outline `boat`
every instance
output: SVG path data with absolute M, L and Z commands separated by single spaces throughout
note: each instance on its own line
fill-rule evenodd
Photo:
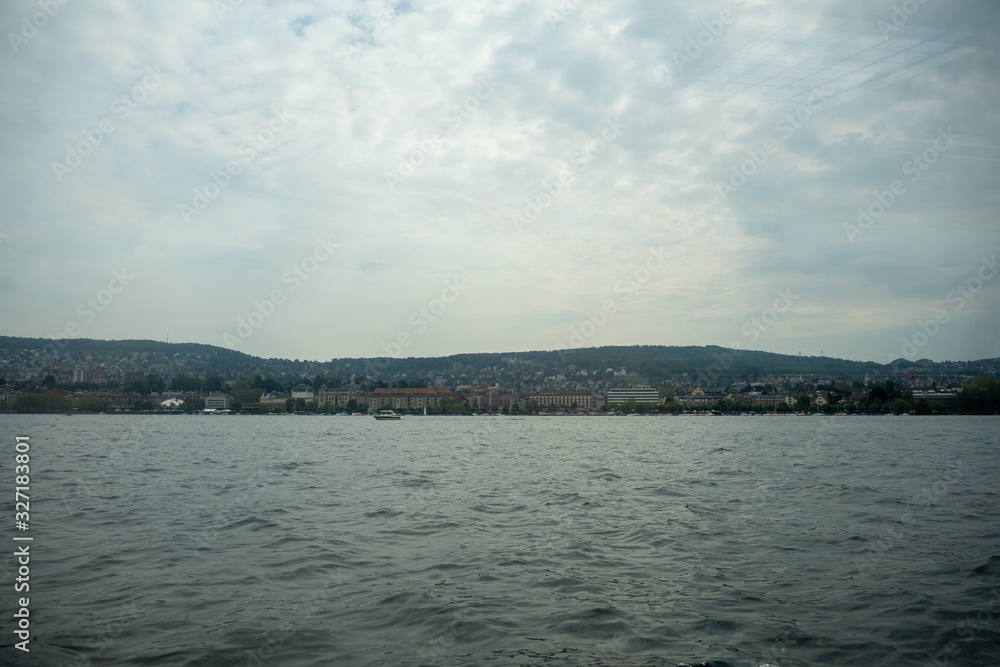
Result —
M 381 410 L 373 416 L 377 420 L 396 420 L 401 419 L 401 416 L 397 414 L 391 409 L 387 409 L 385 410 Z

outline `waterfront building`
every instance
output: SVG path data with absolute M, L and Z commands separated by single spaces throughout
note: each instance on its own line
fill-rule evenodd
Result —
M 607 394 L 607 404 L 614 405 L 624 403 L 631 399 L 638 403 L 642 403 L 658 405 L 661 401 L 658 391 L 648 385 L 636 385 L 635 387 L 620 389 L 610 389 Z
M 455 396 L 449 388 L 378 388 L 371 393 L 369 406 L 372 411 L 385 409 L 402 410 L 421 410 L 426 407 L 437 407 L 442 398 Z
M 321 387 L 317 395 L 317 402 L 319 407 L 329 405 L 335 408 L 347 408 L 349 402 L 353 400 L 355 408 L 368 408 L 369 404 L 369 395 L 361 390 L 358 386 L 352 383 L 351 384 L 336 388 L 330 389 L 324 386 Z
M 204 399 L 204 405 L 205 409 L 209 409 L 224 410 L 228 409 L 231 398 L 230 396 L 221 392 L 210 392 Z
M 314 389 L 310 386 L 302 384 L 293 386 L 291 393 L 291 399 L 302 399 L 308 401 L 314 400 Z
M 541 408 L 554 407 L 563 407 L 567 409 L 573 409 L 574 404 L 577 410 L 593 411 L 600 410 L 605 404 L 605 399 L 600 395 L 588 390 L 544 390 L 529 395 L 529 399 L 536 401 Z

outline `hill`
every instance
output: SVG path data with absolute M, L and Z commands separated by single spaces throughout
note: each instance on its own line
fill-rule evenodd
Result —
M 72 375 L 74 368 L 100 369 L 104 377 L 122 380 L 148 374 L 171 376 L 182 374 L 204 377 L 217 375 L 228 381 L 242 377 L 309 378 L 337 374 L 347 378 L 360 375 L 386 381 L 401 378 L 443 380 L 447 386 L 459 383 L 539 384 L 553 377 L 581 382 L 604 380 L 623 382 L 646 381 L 652 384 L 695 384 L 717 386 L 783 377 L 853 381 L 893 379 L 912 368 L 920 378 L 932 377 L 940 385 L 965 382 L 978 375 L 998 372 L 1000 359 L 948 362 L 895 360 L 891 365 L 825 357 L 788 355 L 759 351 L 742 351 L 713 346 L 611 346 L 554 351 L 458 354 L 441 357 L 373 358 L 338 358 L 325 362 L 262 358 L 214 345 L 143 340 L 49 339 L 0 336 L 0 376 L 9 379 Z

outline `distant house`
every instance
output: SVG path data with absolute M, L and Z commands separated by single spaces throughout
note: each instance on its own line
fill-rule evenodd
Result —
M 370 394 L 370 406 L 372 410 L 388 409 L 401 410 L 420 410 L 426 407 L 436 407 L 443 397 L 453 397 L 453 392 L 447 388 L 377 388 Z
M 676 395 L 675 400 L 679 403 L 687 407 L 702 408 L 710 406 L 714 404 L 725 397 L 721 392 L 706 392 L 699 387 L 696 388 L 686 395 Z
M 789 403 L 787 397 L 782 395 L 770 395 L 753 393 L 750 397 L 750 404 L 755 405 L 768 407 L 787 406 Z
M 290 393 L 273 391 L 272 392 L 263 394 L 260 399 L 261 410 L 267 410 L 284 409 L 286 401 L 291 397 Z
M 633 398 L 636 403 L 658 404 L 662 401 L 659 396 L 658 390 L 646 385 L 638 385 L 634 387 L 626 389 L 612 389 L 607 392 L 607 403 L 611 405 L 624 403 Z
M 291 393 L 291 399 L 303 399 L 307 401 L 311 401 L 314 400 L 314 389 L 310 386 L 302 384 L 293 387 Z
M 577 410 L 584 410 L 591 411 L 600 410 L 605 404 L 605 400 L 601 395 L 589 390 L 546 390 L 529 395 L 529 398 L 534 400 L 542 407 L 560 407 L 571 408 L 575 405 Z
M 204 398 L 205 409 L 210 409 L 223 410 L 228 409 L 231 398 L 229 395 L 219 392 L 212 392 Z
M 509 410 L 512 405 L 518 405 L 518 397 L 514 390 L 500 388 L 495 386 L 479 387 L 465 391 L 461 397 L 468 402 L 471 408 L 476 411 L 487 411 L 492 412 L 499 409 Z
M 914 404 L 924 400 L 929 404 L 937 404 L 943 406 L 949 410 L 953 408 L 956 394 L 952 392 L 920 391 L 913 391 L 913 398 Z
M 317 395 L 317 402 L 320 407 L 329 405 L 335 408 L 342 407 L 347 407 L 349 402 L 353 399 L 355 407 L 368 407 L 368 394 L 364 392 L 356 385 L 352 383 L 344 386 L 332 389 L 322 386 Z

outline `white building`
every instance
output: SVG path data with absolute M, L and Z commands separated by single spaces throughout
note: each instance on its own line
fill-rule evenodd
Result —
M 307 401 L 313 401 L 315 396 L 313 388 L 310 386 L 302 384 L 293 387 L 291 393 L 291 399 L 303 399 Z
M 230 396 L 220 392 L 212 392 L 204 398 L 205 409 L 210 409 L 225 410 L 229 408 Z
M 637 403 L 659 404 L 661 401 L 657 390 L 647 385 L 638 385 L 634 387 L 623 389 L 612 389 L 608 391 L 607 401 L 608 405 L 621 404 L 633 398 Z

